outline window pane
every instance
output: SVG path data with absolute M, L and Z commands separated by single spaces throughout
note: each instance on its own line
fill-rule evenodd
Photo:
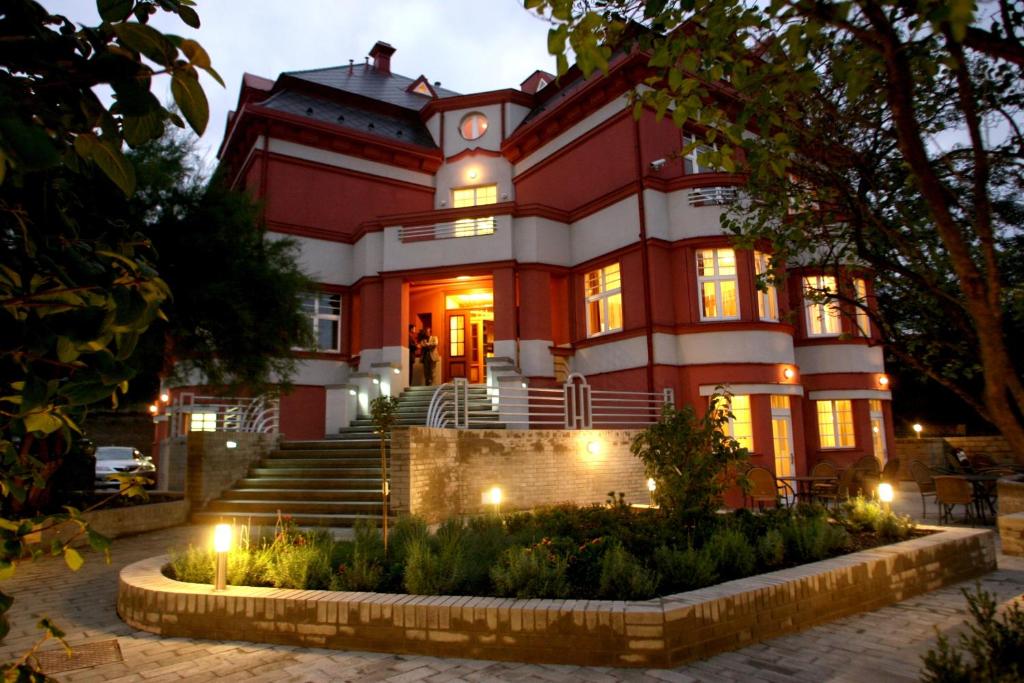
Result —
M 736 271 L 735 252 L 731 249 L 716 249 L 717 257 L 718 275 L 734 275 Z
M 699 276 L 712 275 L 714 274 L 714 250 L 699 250 L 697 253 L 697 268 Z
M 588 336 L 592 336 L 603 332 L 602 317 L 602 309 L 600 300 L 588 303 Z
M 318 322 L 317 347 L 320 350 L 328 350 L 333 351 L 339 349 L 338 340 L 338 321 L 330 319 L 320 319 Z
M 620 330 L 623 328 L 622 309 L 622 297 L 621 293 L 616 293 L 607 298 L 608 308 L 608 313 L 607 330 Z
M 778 410 L 790 410 L 790 400 L 788 395 L 771 395 L 771 408 Z
M 589 297 L 598 295 L 601 291 L 600 271 L 593 271 L 586 274 L 586 295 Z
M 750 397 L 747 395 L 737 395 L 732 397 L 731 402 L 731 411 L 733 415 L 731 436 L 743 446 L 749 450 L 753 450 L 752 412 L 750 405 Z
M 620 267 L 617 262 L 603 269 L 605 280 L 604 290 L 607 291 L 619 288 L 621 285 Z
M 467 188 L 465 189 L 458 189 L 453 191 L 453 208 L 460 208 L 474 205 L 474 188 Z
M 463 356 L 465 352 L 465 318 L 461 315 L 451 316 L 449 323 L 449 336 L 450 356 L 455 357 Z
M 722 317 L 729 318 L 738 317 L 738 305 L 736 287 L 736 280 L 721 280 L 722 311 Z
M 497 189 L 496 185 L 490 185 L 477 188 L 476 197 L 476 205 L 482 205 L 493 204 L 497 202 Z
M 319 314 L 338 315 L 340 314 L 341 299 L 340 295 L 334 294 L 320 294 L 319 299 Z
M 708 318 L 715 318 L 719 317 L 717 305 L 716 288 L 714 282 L 704 282 L 702 286 L 703 306 L 703 317 Z
M 854 447 L 854 438 L 852 405 L 850 400 L 835 400 L 837 423 L 839 434 L 838 443 L 840 447 Z
M 303 296 L 302 301 L 302 310 L 309 315 L 315 313 L 317 300 L 315 294 L 308 294 Z
M 873 400 L 869 400 L 869 408 L 870 412 L 874 412 L 881 413 L 882 411 L 882 405 L 881 400 L 875 399 L 871 399 Z
M 831 401 L 817 401 L 817 406 L 819 433 L 821 448 L 836 448 L 836 443 L 835 426 L 833 420 L 833 407 Z

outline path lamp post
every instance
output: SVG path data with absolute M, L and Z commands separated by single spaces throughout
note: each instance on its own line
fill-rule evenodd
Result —
M 879 500 L 882 504 L 884 509 L 887 513 L 891 511 L 891 504 L 894 498 L 894 489 L 892 484 L 885 482 L 878 484 L 877 495 Z
M 231 548 L 232 538 L 232 530 L 230 525 L 225 523 L 220 523 L 215 526 L 214 531 L 214 548 L 216 555 L 216 562 L 214 586 L 214 591 L 221 591 L 226 590 L 227 556 Z

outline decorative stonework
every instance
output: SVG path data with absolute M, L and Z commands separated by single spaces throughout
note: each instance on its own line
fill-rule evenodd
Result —
M 176 582 L 160 574 L 168 558 L 156 557 L 127 566 L 120 574 L 118 613 L 130 626 L 165 636 L 250 641 L 306 646 L 501 660 L 607 666 L 670 667 L 892 603 L 996 569 L 993 531 L 979 529 L 927 528 L 937 533 L 921 538 L 702 589 L 641 602 L 569 600 L 519 600 L 498 598 L 287 590 L 268 588 L 234 587 L 219 593 L 204 585 Z

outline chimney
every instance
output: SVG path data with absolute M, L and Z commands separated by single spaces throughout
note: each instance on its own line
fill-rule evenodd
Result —
M 390 66 L 390 59 L 396 50 L 392 45 L 382 41 L 378 41 L 370 51 L 370 55 L 373 59 L 373 65 L 375 70 L 390 75 L 391 71 Z

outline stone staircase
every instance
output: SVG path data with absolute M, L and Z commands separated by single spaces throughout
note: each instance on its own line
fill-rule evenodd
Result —
M 251 468 L 247 477 L 240 480 L 220 498 L 209 503 L 204 510 L 193 513 L 193 522 L 210 523 L 234 520 L 259 526 L 274 526 L 279 511 L 301 526 L 348 527 L 365 517 L 379 522 L 381 510 L 381 487 L 379 442 L 369 417 L 353 420 L 351 426 L 317 441 L 286 441 Z M 429 404 L 436 387 L 410 387 L 399 397 L 398 426 L 425 425 Z M 471 407 L 481 408 L 487 405 L 486 391 L 472 390 Z

